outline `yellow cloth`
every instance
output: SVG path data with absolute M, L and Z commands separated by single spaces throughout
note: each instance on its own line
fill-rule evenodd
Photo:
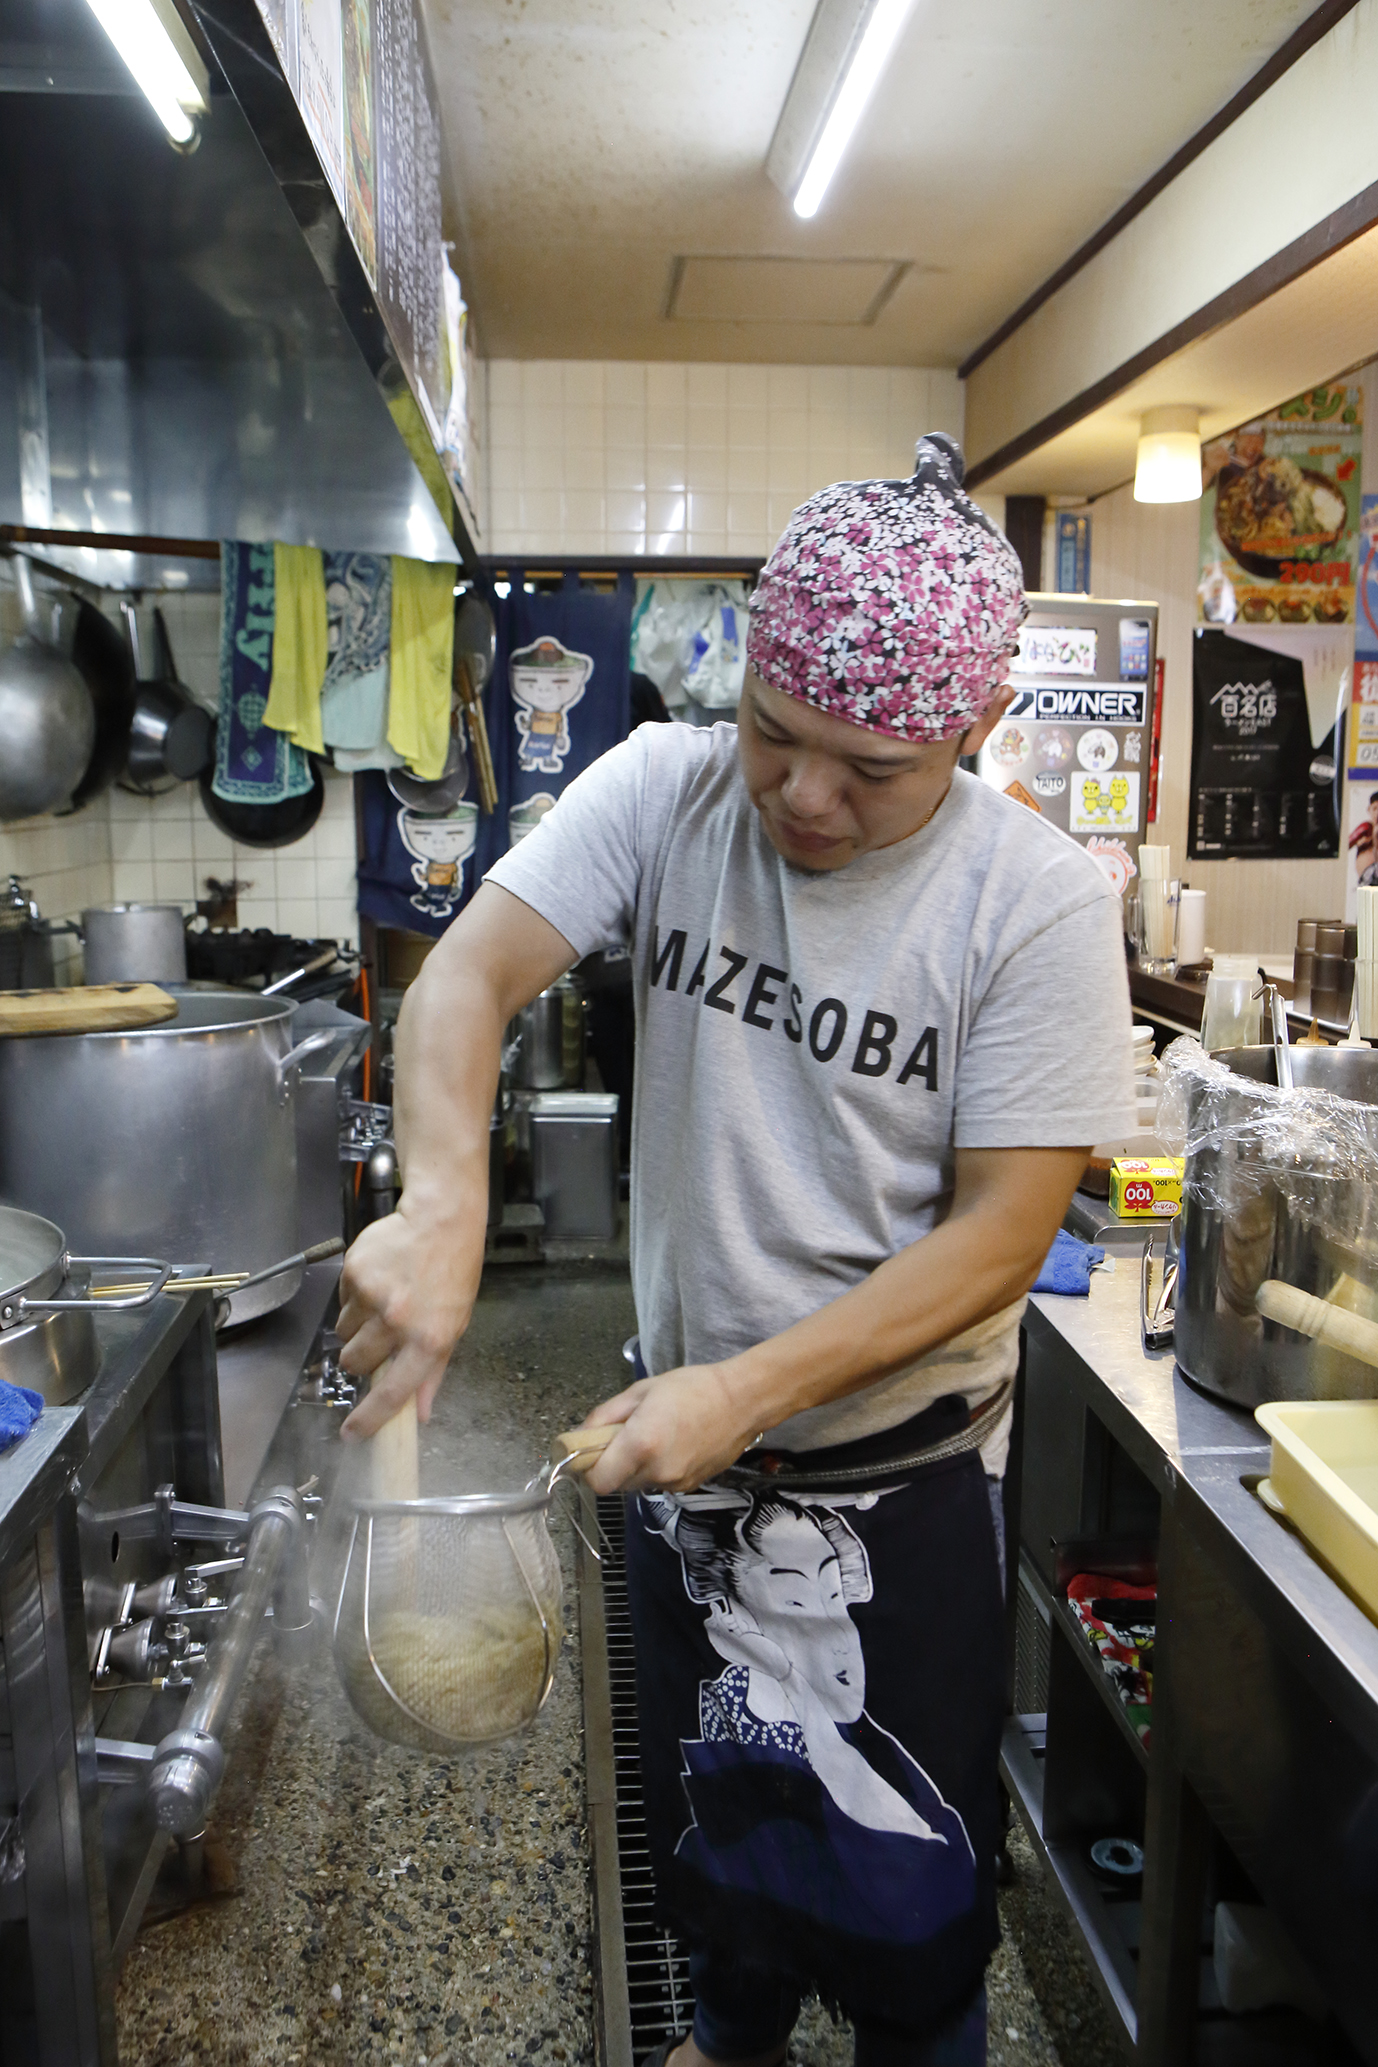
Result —
M 449 563 L 434 564 L 396 556 L 392 560 L 391 636 L 388 742 L 418 778 L 434 781 L 442 774 L 450 747 L 453 656 L 455 567 Z
M 274 629 L 270 691 L 264 714 L 264 723 L 288 735 L 301 749 L 317 754 L 324 754 L 321 713 L 321 691 L 328 661 L 327 605 L 322 553 L 319 549 L 274 543 Z

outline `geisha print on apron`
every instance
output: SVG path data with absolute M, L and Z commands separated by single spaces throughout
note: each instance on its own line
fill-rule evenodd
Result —
M 741 1964 L 782 1973 L 858 2018 L 922 2038 L 971 1998 L 997 1939 L 993 1877 L 997 1832 L 996 1762 L 1003 1710 L 1002 1601 L 988 1495 L 979 1457 L 969 1453 L 912 1471 L 901 1483 L 852 1491 L 775 1485 L 709 1486 L 692 1495 L 646 1495 L 628 1505 L 628 1576 L 635 1633 L 647 1815 L 661 1917 L 684 1940 L 715 1945 Z

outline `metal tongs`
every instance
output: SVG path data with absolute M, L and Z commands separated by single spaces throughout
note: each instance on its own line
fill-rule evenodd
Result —
M 1253 994 L 1255 998 L 1263 1000 L 1269 1014 L 1278 1088 L 1289 1091 L 1295 1088 L 1286 1004 L 1278 985 L 1266 977 L 1265 973 L 1260 967 L 1261 988 Z
M 1159 1350 L 1172 1346 L 1175 1323 L 1175 1297 L 1179 1264 L 1178 1217 L 1169 1223 L 1162 1261 L 1162 1275 L 1156 1299 L 1150 1307 L 1154 1255 L 1154 1236 L 1150 1233 L 1144 1244 L 1141 1265 L 1140 1305 L 1141 1331 L 1144 1351 Z

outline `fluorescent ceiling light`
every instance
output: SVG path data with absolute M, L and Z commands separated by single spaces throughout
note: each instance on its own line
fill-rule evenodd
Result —
M 90 7 L 174 143 L 183 149 L 193 147 L 198 135 L 196 117 L 209 112 L 209 76 L 206 67 L 172 0 L 87 0 Z
M 1136 502 L 1165 503 L 1199 500 L 1202 494 L 1201 449 L 1198 411 L 1190 406 L 1165 406 L 1145 412 L 1141 420 L 1133 495 Z
M 767 157 L 767 172 L 777 186 L 791 198 L 796 215 L 807 220 L 817 211 L 906 22 L 914 0 L 820 0 Z

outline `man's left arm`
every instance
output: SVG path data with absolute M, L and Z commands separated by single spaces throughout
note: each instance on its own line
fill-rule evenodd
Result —
M 957 1149 L 952 1210 L 942 1224 L 873 1271 L 865 1281 L 781 1333 L 719 1364 L 686 1367 L 642 1380 L 591 1412 L 589 1423 L 621 1422 L 622 1430 L 587 1477 L 595 1493 L 655 1487 L 680 1491 L 702 1484 L 735 1460 L 760 1434 L 795 1414 L 865 1389 L 1013 1303 L 1033 1285 L 1085 1166 L 1090 1147 Z

